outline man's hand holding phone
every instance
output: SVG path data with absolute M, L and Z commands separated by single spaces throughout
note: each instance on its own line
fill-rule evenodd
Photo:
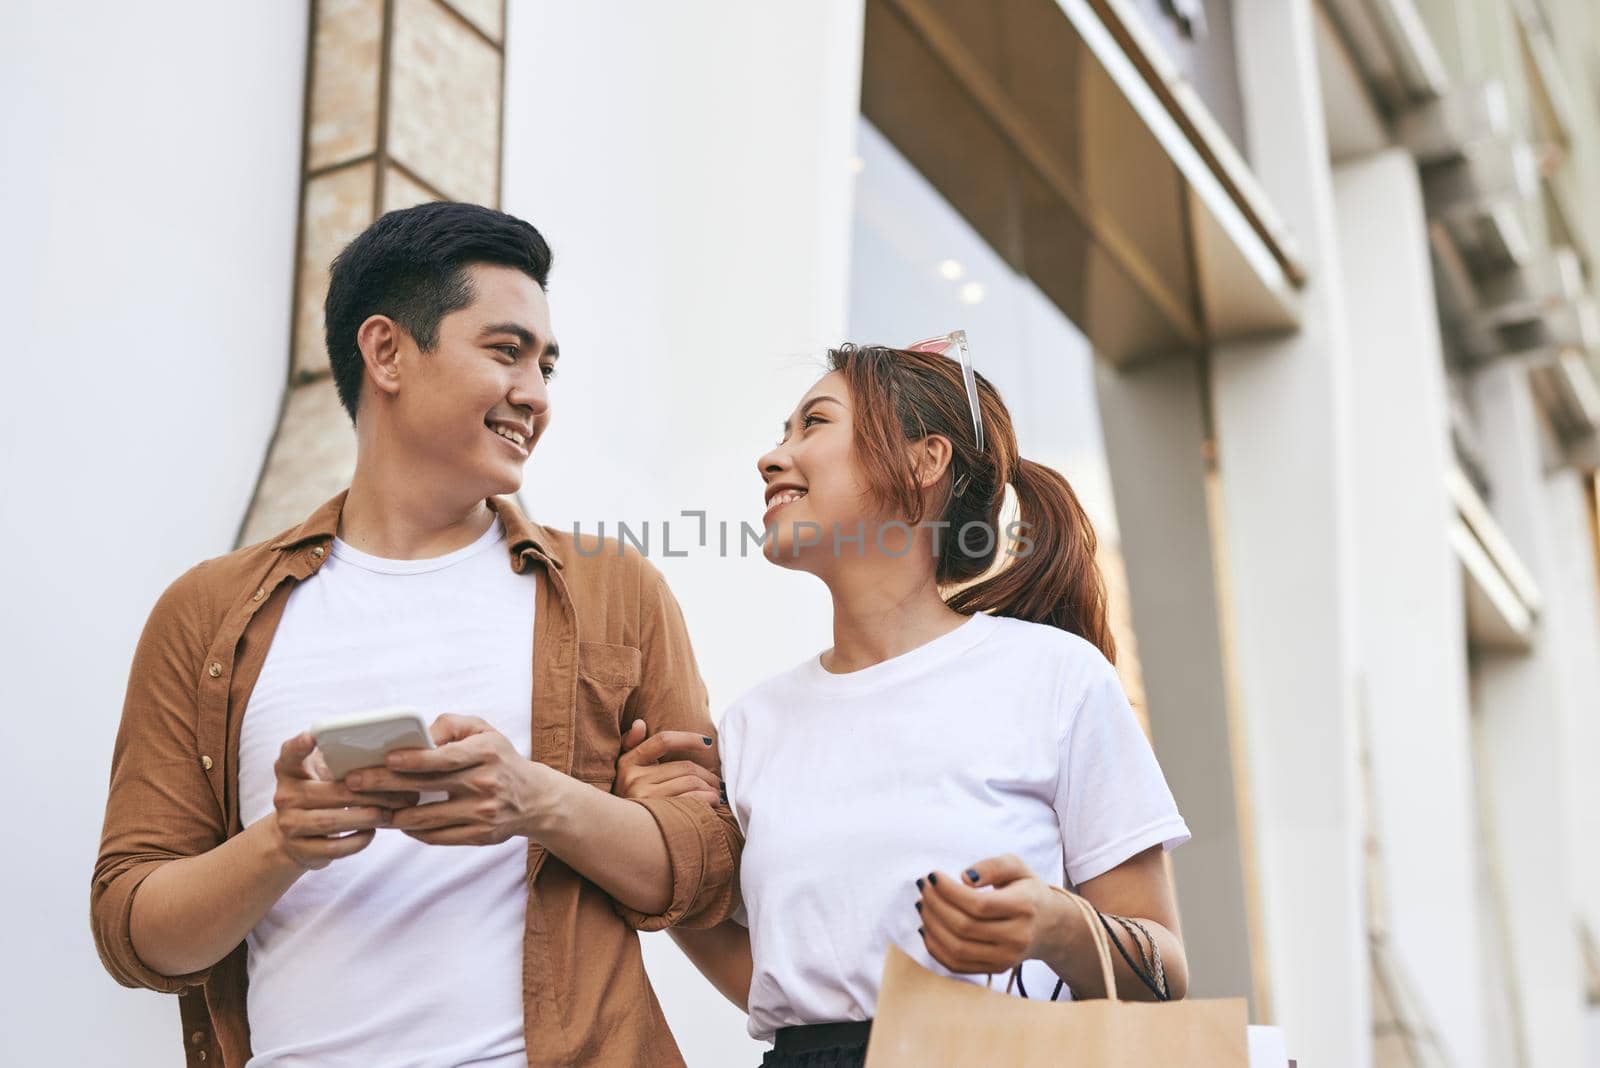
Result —
M 551 813 L 547 798 L 551 777 L 561 773 L 521 755 L 507 737 L 479 717 L 444 714 L 436 719 L 429 730 L 436 749 L 409 748 L 388 752 L 383 766 L 355 770 L 343 780 L 348 787 L 361 793 L 443 792 L 446 799 L 395 811 L 389 824 L 418 840 L 432 845 L 494 845 L 517 835 L 534 836 L 538 819 Z
M 277 784 L 274 799 L 276 826 L 284 853 L 304 870 L 324 869 L 331 861 L 359 852 L 371 842 L 376 828 L 390 825 L 392 813 L 416 804 L 417 794 L 410 790 L 359 792 L 334 779 L 317 749 L 316 738 L 308 730 L 283 743 L 275 768 Z

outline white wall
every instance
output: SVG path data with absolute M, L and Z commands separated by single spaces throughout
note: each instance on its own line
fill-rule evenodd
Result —
M 5 212 L 6 252 L 0 259 L 0 321 L 5 322 L 5 416 L 0 421 L 0 545 L 8 564 L 0 643 L 0 744 L 14 759 L 5 781 L 0 853 L 9 858 L 0 893 L 6 915 L 4 992 L 0 992 L 0 1064 L 167 1065 L 179 1055 L 177 1000 L 118 987 L 99 966 L 88 927 L 88 889 L 105 802 L 110 753 L 132 650 L 149 609 L 165 584 L 195 561 L 230 549 L 275 419 L 286 368 L 302 95 L 306 9 L 299 3 L 64 4 L 27 0 L 0 7 L 0 100 L 4 100 L 0 204 Z
M 599 520 L 652 524 L 651 558 L 665 573 L 684 608 L 716 716 L 742 689 L 829 644 L 827 603 L 820 583 L 738 554 L 739 523 L 758 525 L 763 507 L 755 459 L 777 439 L 781 422 L 815 376 L 825 348 L 846 336 L 852 157 L 858 111 L 862 8 L 860 0 L 752 5 L 727 0 L 689 5 L 520 3 L 510 6 L 503 207 L 540 227 L 556 251 L 549 296 L 564 360 L 554 390 L 554 421 L 529 469 L 523 500 L 539 520 L 596 531 Z M 662 935 L 646 938 L 645 960 L 689 1064 L 755 1063 L 760 1049 L 744 1036 L 744 1015 L 721 999 Z M 709 546 L 696 545 L 697 521 L 678 517 L 685 508 L 708 511 Z M 730 559 L 718 558 L 718 523 L 730 523 Z M 662 554 L 661 525 L 670 520 L 673 551 L 690 555 L 669 559 Z

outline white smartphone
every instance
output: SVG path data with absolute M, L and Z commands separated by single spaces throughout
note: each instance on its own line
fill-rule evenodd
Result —
M 310 729 L 331 774 L 339 781 L 356 769 L 383 765 L 385 757 L 391 751 L 410 748 L 436 748 L 421 716 L 414 708 L 390 707 L 323 720 Z

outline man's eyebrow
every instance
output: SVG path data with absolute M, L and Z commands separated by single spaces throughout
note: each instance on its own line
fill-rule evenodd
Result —
M 819 395 L 808 400 L 802 405 L 797 414 L 802 417 L 814 406 L 823 402 L 831 402 L 843 407 L 843 403 L 830 395 Z M 784 433 L 788 433 L 792 420 L 785 420 L 781 427 Z
M 503 322 L 485 325 L 480 331 L 479 338 L 483 339 L 496 334 L 509 334 L 518 338 L 521 346 L 532 347 L 538 339 L 534 333 L 522 325 L 512 322 Z M 552 340 L 545 348 L 545 354 L 554 360 L 560 357 L 559 346 Z

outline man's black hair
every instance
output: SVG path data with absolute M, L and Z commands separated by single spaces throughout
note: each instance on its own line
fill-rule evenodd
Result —
M 325 304 L 326 342 L 336 391 L 354 423 L 365 366 L 357 342 L 358 327 L 374 313 L 388 316 L 410 333 L 424 353 L 437 345 L 439 323 L 444 316 L 469 305 L 475 296 L 466 268 L 475 264 L 501 265 L 521 270 L 546 289 L 553 256 L 547 242 L 531 224 L 510 215 L 478 205 L 452 202 L 433 202 L 381 215 L 334 259 Z

